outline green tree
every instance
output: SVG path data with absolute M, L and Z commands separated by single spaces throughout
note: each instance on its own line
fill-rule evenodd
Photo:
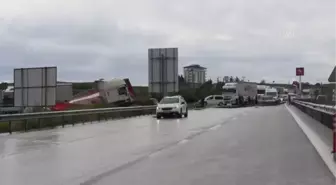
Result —
M 229 80 L 230 82 L 234 82 L 234 79 L 232 75 Z
M 266 84 L 266 82 L 263 78 L 263 80 L 261 80 L 260 84 L 262 85 Z
M 317 88 L 314 92 L 315 99 L 320 93 L 320 92 Z
M 235 82 L 240 82 L 240 80 L 237 76 L 235 79 Z
M 0 84 L 0 90 L 4 90 L 8 88 L 8 83 L 7 82 L 3 82 L 1 83 Z
M 179 83 L 185 83 L 185 80 L 183 76 L 181 75 L 178 76 Z
M 95 84 L 94 83 L 86 82 L 88 83 L 82 82 L 84 83 L 73 83 L 73 89 L 88 90 L 94 88 Z
M 218 82 L 216 85 L 216 90 L 221 90 L 222 88 L 225 84 L 224 82 Z

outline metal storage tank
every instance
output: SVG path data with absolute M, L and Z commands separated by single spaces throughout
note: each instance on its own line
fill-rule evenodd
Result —
M 149 67 L 148 69 L 149 73 L 149 84 L 148 89 L 149 93 L 157 93 L 164 96 L 170 93 L 179 92 L 178 75 L 178 48 L 159 48 L 155 49 L 148 49 Z
M 60 102 L 69 101 L 73 99 L 73 90 L 72 83 L 63 83 L 59 82 L 57 83 L 56 92 L 56 102 Z

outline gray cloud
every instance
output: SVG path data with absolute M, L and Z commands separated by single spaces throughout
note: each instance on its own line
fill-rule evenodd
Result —
M 32 1 L 28 3 L 23 0 L 13 0 L 0 7 L 0 80 L 12 80 L 13 68 L 22 67 L 57 65 L 60 79 L 65 80 L 77 80 L 90 81 L 100 78 L 129 77 L 134 84 L 147 84 L 147 49 L 155 47 L 178 47 L 180 56 L 180 74 L 183 66 L 193 63 L 198 63 L 207 67 L 209 76 L 213 79 L 224 75 L 245 76 L 251 80 L 262 80 L 287 82 L 294 77 L 295 66 L 305 66 L 307 75 L 304 79 L 312 82 L 325 81 L 335 63 L 335 1 L 322 0 L 258 0 L 254 1 L 240 0 L 215 0 L 205 1 L 197 0 L 171 1 L 167 2 L 158 0 L 126 1 L 89 0 L 81 1 L 75 0 L 70 2 L 62 1 L 43 3 Z

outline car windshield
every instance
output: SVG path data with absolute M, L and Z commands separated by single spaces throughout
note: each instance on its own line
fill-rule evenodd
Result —
M 223 89 L 223 92 L 226 93 L 236 93 L 236 89 Z
M 265 90 L 257 90 L 257 94 L 265 94 Z
M 269 96 L 277 96 L 277 93 L 275 92 L 267 92 L 266 95 Z
M 303 95 L 310 95 L 310 92 L 302 92 Z
M 165 98 L 163 98 L 160 102 L 160 104 L 168 104 L 179 103 L 179 98 L 174 98 L 168 97 L 170 98 L 167 97 Z

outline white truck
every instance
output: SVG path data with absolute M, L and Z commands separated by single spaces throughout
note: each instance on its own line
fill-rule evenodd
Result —
M 259 103 L 266 104 L 280 104 L 280 99 L 277 89 L 272 87 L 267 87 L 265 91 L 265 95 L 263 96 L 262 97 L 259 101 Z
M 311 94 L 312 94 L 310 89 L 302 89 L 301 98 L 304 99 L 311 99 Z
M 258 100 L 262 99 L 262 98 L 265 94 L 266 93 L 266 89 L 269 87 L 265 85 L 257 85 L 257 96 Z
M 237 82 L 239 83 L 227 83 L 222 87 L 223 91 L 223 104 L 228 106 L 233 105 L 241 106 L 253 104 L 255 103 L 257 96 L 257 84 L 255 83 L 241 82 Z

